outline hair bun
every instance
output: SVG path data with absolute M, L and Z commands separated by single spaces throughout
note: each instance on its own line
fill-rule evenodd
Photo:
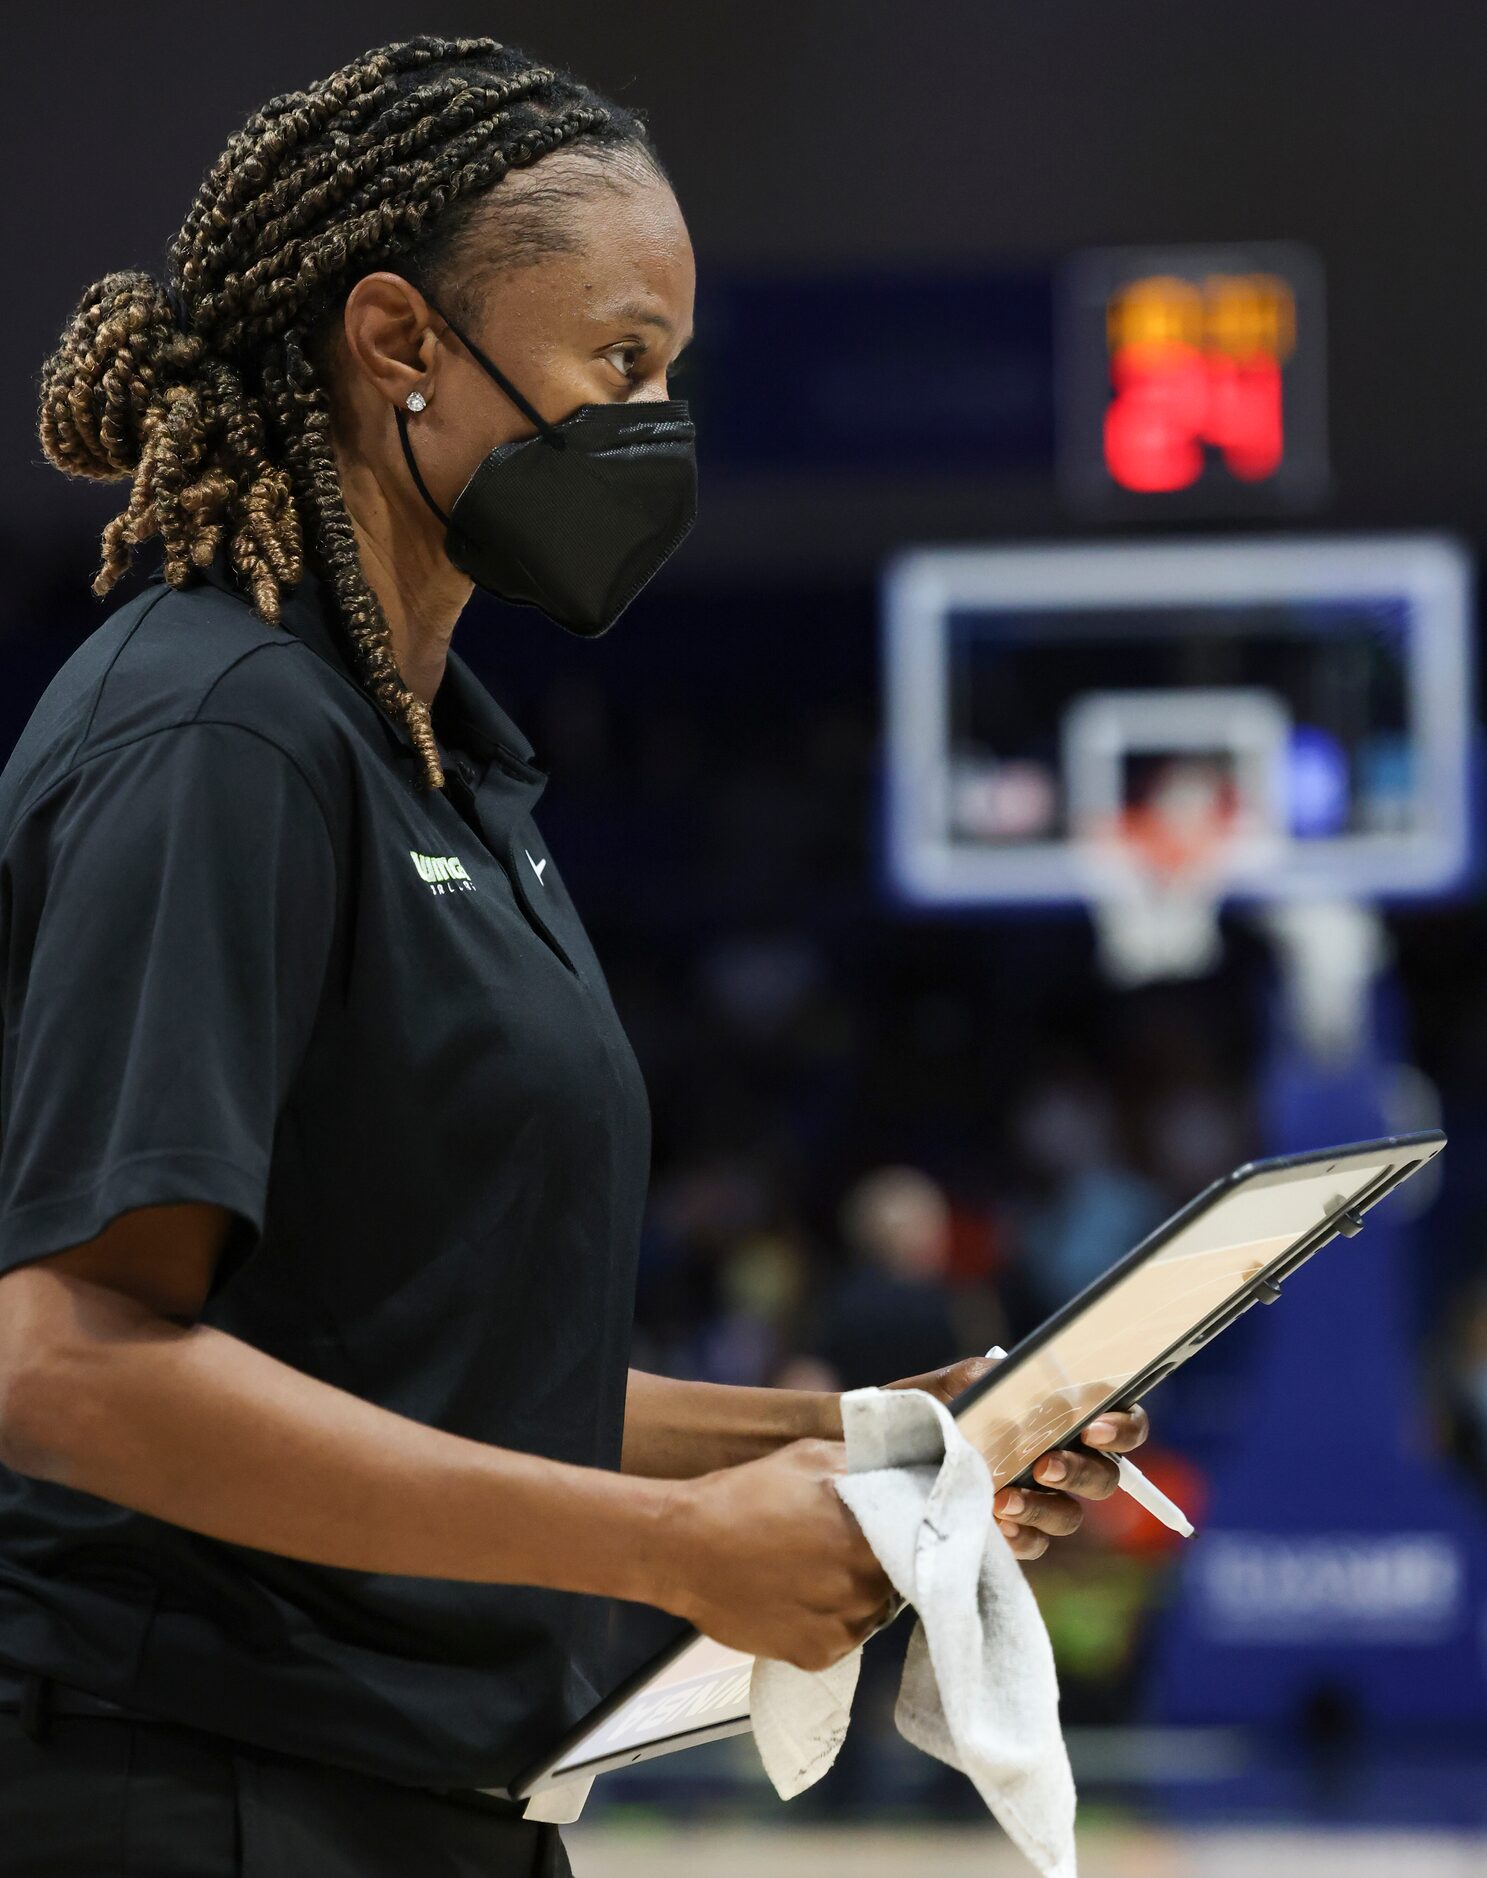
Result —
M 83 293 L 56 347 L 43 365 L 38 425 L 41 442 L 49 460 L 66 473 L 111 481 L 130 475 L 140 464 L 147 414 L 163 401 L 167 384 L 189 377 L 201 346 L 183 332 L 178 302 L 166 286 L 140 269 L 108 273 Z

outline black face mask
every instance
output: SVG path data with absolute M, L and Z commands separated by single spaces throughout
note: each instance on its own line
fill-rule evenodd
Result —
M 549 424 L 453 321 L 440 314 L 478 362 L 539 431 L 537 436 L 498 444 L 478 465 L 447 516 L 433 500 L 414 461 L 403 407 L 395 410 L 404 455 L 421 496 L 446 527 L 445 550 L 452 563 L 484 589 L 509 602 L 537 606 L 558 624 L 583 636 L 597 636 L 609 628 L 690 531 L 696 514 L 695 432 L 685 400 L 582 404 L 556 425 Z

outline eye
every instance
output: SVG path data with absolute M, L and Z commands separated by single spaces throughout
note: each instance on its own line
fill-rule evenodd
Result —
M 625 379 L 633 379 L 635 375 L 634 368 L 636 362 L 644 356 L 645 347 L 636 343 L 624 342 L 609 348 L 604 356 L 614 363 L 616 354 L 622 355 L 627 362 L 623 365 L 616 363 L 616 368 Z
M 608 349 L 604 356 L 612 363 L 623 378 L 632 383 L 636 382 L 640 375 L 636 368 L 645 358 L 649 350 L 645 345 L 633 342 L 622 342 Z M 690 368 L 688 359 L 680 356 L 666 371 L 668 390 L 684 377 Z

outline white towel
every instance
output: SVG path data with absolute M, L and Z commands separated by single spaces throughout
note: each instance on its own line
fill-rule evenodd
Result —
M 1052 1651 L 1040 1611 L 1017 1562 L 995 1522 L 990 1471 L 943 1404 L 923 1391 L 864 1388 L 842 1396 L 847 1472 L 836 1485 L 895 1589 L 919 1614 L 908 1648 L 895 1711 L 896 1726 L 910 1743 L 967 1774 L 1010 1837 L 1045 1878 L 1075 1878 L 1075 1787 L 1059 1724 L 1057 1683 Z M 788 1799 L 820 1779 L 833 1762 L 846 1732 L 861 1659 L 861 1647 L 825 1671 L 806 1672 L 779 1661 L 756 1659 L 750 1680 L 753 1732 L 767 1773 L 780 1796 Z

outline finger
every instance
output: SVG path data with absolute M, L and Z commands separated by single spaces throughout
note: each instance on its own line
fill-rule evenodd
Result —
M 1055 1450 L 1039 1458 L 1032 1470 L 1035 1478 L 1041 1485 L 1054 1486 L 1061 1492 L 1089 1499 L 1105 1499 L 1115 1491 L 1119 1483 L 1119 1472 L 1114 1460 L 1107 1456 L 1074 1450 Z
M 1063 1492 L 1045 1493 L 1032 1490 L 1012 1488 L 999 1498 L 1001 1502 L 997 1509 L 1004 1528 L 1008 1522 L 1036 1529 L 1053 1536 L 1067 1536 L 1077 1530 L 1083 1521 L 1084 1509 L 1078 1500 Z
M 868 1634 L 872 1634 L 883 1627 L 896 1613 L 899 1601 L 896 1593 L 892 1593 L 883 1603 L 870 1620 Z
M 848 1642 L 848 1648 L 854 1648 L 862 1644 L 879 1627 L 885 1611 L 881 1610 L 863 1617 L 847 1620 L 845 1626 Z
M 1149 1436 L 1149 1422 L 1145 1409 L 1138 1405 L 1127 1411 L 1110 1411 L 1100 1416 L 1085 1429 L 1081 1438 L 1091 1446 L 1112 1453 L 1127 1453 L 1143 1444 Z
M 995 1361 L 984 1356 L 966 1358 L 923 1377 L 911 1379 L 904 1383 L 890 1385 L 897 1387 L 920 1387 L 948 1404 L 978 1381 L 991 1369 L 995 1367 Z
M 999 1519 L 998 1525 L 1015 1557 L 1024 1561 L 1039 1558 L 1046 1551 L 1050 1542 L 1049 1536 Z

